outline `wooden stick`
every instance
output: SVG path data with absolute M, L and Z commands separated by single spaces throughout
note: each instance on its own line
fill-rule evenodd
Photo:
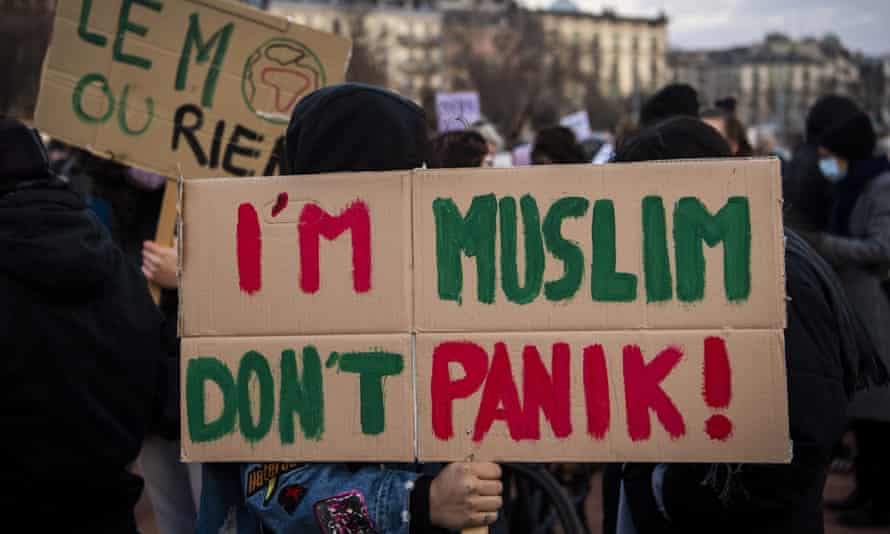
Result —
M 172 246 L 174 241 L 178 191 L 178 186 L 177 181 L 169 178 L 166 182 L 155 237 L 155 242 L 160 245 L 168 247 Z M 161 288 L 153 282 L 148 282 L 152 297 L 156 304 L 160 303 Z
M 488 534 L 489 530 L 488 526 L 482 526 L 480 527 L 475 527 L 461 530 L 462 534 Z

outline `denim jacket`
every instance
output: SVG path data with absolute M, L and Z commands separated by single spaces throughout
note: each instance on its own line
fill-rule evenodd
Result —
M 202 493 L 197 534 L 324 533 L 354 533 L 407 534 L 409 530 L 409 500 L 414 481 L 423 474 L 421 466 L 400 465 L 328 463 L 302 464 L 269 463 L 204 463 Z

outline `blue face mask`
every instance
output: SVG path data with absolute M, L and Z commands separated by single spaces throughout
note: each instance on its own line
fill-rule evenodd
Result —
M 844 177 L 844 173 L 841 170 L 836 158 L 830 157 L 820 159 L 819 164 L 820 171 L 824 175 L 826 179 L 833 183 L 840 181 Z

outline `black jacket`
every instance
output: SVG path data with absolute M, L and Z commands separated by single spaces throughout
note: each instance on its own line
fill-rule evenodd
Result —
M 6 519 L 17 517 L 42 531 L 87 532 L 134 532 L 133 509 L 141 494 L 142 480 L 130 471 L 147 433 L 158 431 L 163 411 L 176 409 L 167 402 L 177 396 L 168 363 L 170 347 L 164 335 L 161 315 L 149 296 L 145 280 L 137 268 L 128 262 L 97 219 L 86 209 L 80 197 L 48 172 L 45 162 L 37 161 L 27 181 L 15 180 L 0 157 L 0 181 L 8 186 L 0 195 L 0 374 L 2 381 L 0 414 L 3 436 L 0 447 L 4 464 L 0 472 Z
M 785 342 L 788 385 L 790 435 L 793 443 L 793 461 L 788 465 L 744 464 L 671 464 L 666 473 L 662 493 L 669 522 L 659 512 L 652 494 L 652 464 L 625 464 L 622 476 L 638 534 L 694 532 L 819 534 L 823 532 L 822 494 L 832 450 L 844 431 L 848 400 L 855 390 L 867 384 L 886 380 L 886 372 L 875 358 L 874 349 L 842 294 L 835 277 L 821 258 L 792 232 L 786 232 L 786 285 L 789 298 Z M 614 512 L 607 509 L 607 526 L 614 525 Z

